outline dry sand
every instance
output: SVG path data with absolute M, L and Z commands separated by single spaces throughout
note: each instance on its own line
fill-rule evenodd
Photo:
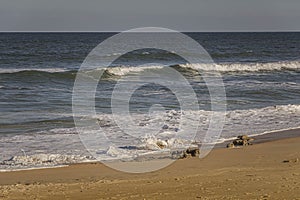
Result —
M 91 164 L 79 164 L 61 168 L 11 172 L 4 172 L 0 173 L 0 199 L 113 199 L 281 199 L 300 199 L 300 160 L 300 138 L 298 137 L 257 144 L 247 147 L 232 149 L 214 149 L 205 159 L 192 158 L 179 160 L 166 168 L 155 172 L 140 174 L 129 174 L 120 172 L 110 169 L 102 164 L 98 163 Z

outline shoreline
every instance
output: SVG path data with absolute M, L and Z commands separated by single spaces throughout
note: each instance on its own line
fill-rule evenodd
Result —
M 263 133 L 250 135 L 248 136 L 254 139 L 255 140 L 251 142 L 253 145 L 263 143 L 275 141 L 284 139 L 300 137 L 300 127 L 295 127 L 297 128 L 293 128 L 280 130 L 271 131 Z M 15 172 L 20 171 L 28 171 L 35 170 L 52 169 L 59 168 L 68 167 L 72 165 L 85 164 L 101 163 L 101 161 L 93 160 L 89 160 L 91 161 L 86 161 L 75 163 L 68 163 L 60 165 L 49 166 L 31 167 L 30 168 L 2 169 L 0 170 L 0 174 L 3 173 Z M 227 144 L 237 138 L 229 138 L 231 139 L 226 139 L 225 141 L 218 143 L 216 143 L 213 149 L 219 149 L 226 148 Z M 165 159 L 163 158 L 156 158 L 159 159 Z M 139 161 L 132 161 L 135 162 L 141 162 Z M 143 157 L 139 158 L 143 160 Z M 117 162 L 123 162 L 121 161 L 116 161 Z M 115 162 L 115 161 L 111 161 L 111 162 Z
M 300 193 L 300 129 L 288 133 L 299 137 L 280 139 L 272 141 L 261 142 L 250 146 L 230 149 L 224 148 L 216 148 L 206 157 L 202 159 L 196 158 L 179 159 L 170 165 L 160 170 L 152 172 L 139 174 L 131 174 L 117 171 L 107 167 L 101 163 L 89 163 L 73 164 L 66 167 L 7 172 L 0 173 L 0 195 L 2 199 L 46 199 L 50 197 L 55 200 L 68 198 L 73 199 L 118 199 L 156 199 L 160 198 L 167 199 L 250 199 L 299 199 Z
M 275 131 L 266 132 L 265 134 L 262 134 L 255 136 L 252 137 L 255 139 L 252 144 L 256 144 L 263 143 L 271 141 L 275 141 L 283 139 L 293 138 L 300 137 L 300 127 L 296 127 L 296 128 L 287 129 Z
M 280 130 L 268 131 L 263 133 L 248 135 L 250 137 L 254 139 L 255 140 L 250 143 L 254 144 L 257 144 L 269 142 L 274 141 L 291 138 L 295 138 L 300 137 L 300 127 L 294 127 L 296 128 L 284 129 Z M 224 141 L 220 143 L 218 143 L 214 146 L 214 150 L 216 148 L 226 148 L 226 145 L 232 141 L 235 140 L 238 135 L 244 135 L 242 134 L 237 134 L 235 138 L 231 138 Z

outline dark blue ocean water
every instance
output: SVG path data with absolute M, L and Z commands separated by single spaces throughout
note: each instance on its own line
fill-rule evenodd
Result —
M 115 34 L 116 33 L 0 33 L 0 138 L 2 142 L 0 149 L 3 154 L 3 159 L 10 155 L 21 153 L 21 148 L 33 154 L 37 152 L 62 152 L 60 147 L 52 148 L 45 144 L 49 139 L 41 139 L 43 135 L 75 134 L 72 112 L 72 92 L 76 73 L 89 52 L 101 42 Z M 228 117 L 222 137 L 227 138 L 236 135 L 240 130 L 250 134 L 281 129 L 298 127 L 300 112 L 300 33 L 186 33 L 204 47 L 216 64 L 224 82 L 227 98 Z M 99 82 L 95 98 L 97 115 L 102 119 L 107 117 L 111 112 L 111 95 L 116 82 L 123 76 L 132 72 L 139 73 L 137 69 L 142 65 L 149 63 L 160 63 L 165 66 L 171 66 L 185 76 L 196 92 L 202 115 L 210 111 L 210 102 L 208 90 L 200 75 L 194 71 L 208 70 L 209 66 L 186 67 L 185 61 L 176 55 L 176 52 L 168 52 L 151 49 L 144 49 L 121 56 L 112 67 L 105 71 L 103 79 Z M 148 112 L 153 104 L 162 104 L 166 110 L 179 110 L 179 104 L 173 93 L 166 88 L 158 85 L 150 85 L 139 88 L 132 96 L 130 106 L 133 116 Z M 104 61 L 112 56 L 118 55 L 118 48 L 114 55 L 101 55 L 99 59 Z M 64 141 L 58 136 L 53 137 L 53 144 L 58 144 L 59 140 Z M 22 138 L 22 135 L 37 138 L 34 144 L 29 142 L 34 139 Z M 155 70 L 158 74 L 161 68 L 156 66 Z

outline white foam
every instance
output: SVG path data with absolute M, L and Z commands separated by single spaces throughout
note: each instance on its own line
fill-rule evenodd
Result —
M 45 133 L 60 134 L 78 134 L 76 128 L 72 127 L 74 128 L 58 128 L 52 129 L 48 131 L 44 131 L 40 133 Z
M 129 150 L 118 148 L 114 146 L 111 146 L 107 149 L 106 154 L 111 160 L 113 158 L 118 159 L 122 159 L 129 158 L 133 157 L 133 156 L 135 152 L 133 152 Z
M 188 69 L 197 70 L 209 71 L 230 72 L 250 72 L 269 71 L 278 70 L 276 71 L 285 70 L 300 70 L 300 61 L 293 61 L 287 62 L 280 62 L 258 63 L 232 63 L 210 64 L 199 63 L 187 64 L 181 64 L 177 66 Z M 106 70 L 110 74 L 118 76 L 122 76 L 126 75 L 130 73 L 136 73 L 141 72 L 145 70 L 156 69 L 162 69 L 168 65 L 150 65 L 148 66 L 116 66 L 112 67 L 102 68 L 91 67 L 90 70 Z M 70 70 L 62 68 L 16 68 L 12 69 L 6 68 L 8 69 L 0 69 L 0 73 L 13 73 L 27 71 L 36 71 L 53 73 L 60 72 L 65 72 Z M 177 65 L 172 65 L 175 66 Z
M 0 163 L 1 165 L 14 166 L 14 167 L 18 166 L 22 167 L 39 166 L 54 166 L 81 162 L 85 161 L 90 160 L 90 158 L 86 156 L 72 155 L 50 154 L 36 154 L 32 155 L 14 156 L 13 157 L 7 160 L 5 160 Z
M 155 65 L 153 66 L 147 66 L 135 67 L 129 66 L 113 67 L 107 68 L 106 71 L 110 74 L 118 76 L 122 76 L 126 75 L 130 73 L 136 73 L 141 72 L 146 70 L 155 69 L 162 69 L 164 67 L 163 65 L 159 66 L 160 65 L 156 66 Z
M 226 120 L 222 134 L 222 138 L 231 138 L 243 134 L 247 134 L 249 135 L 265 133 L 267 131 L 272 131 L 286 129 L 300 126 L 299 116 L 300 118 L 300 105 L 281 105 L 275 106 L 245 110 L 231 110 L 226 112 Z M 164 122 L 166 129 L 162 129 L 155 138 L 151 138 L 151 136 L 143 135 L 142 131 L 140 136 L 142 144 L 146 142 L 148 145 L 156 143 L 157 139 L 162 139 L 164 140 L 174 138 L 179 135 L 175 130 L 179 129 L 179 123 L 181 113 L 178 111 L 169 111 L 165 113 L 156 112 L 152 114 L 150 119 L 148 115 L 142 114 L 135 114 L 131 115 L 132 118 L 142 130 L 145 125 L 146 126 L 154 126 L 159 122 Z M 187 113 L 195 119 L 200 118 L 199 133 L 201 138 L 205 134 L 210 123 L 210 118 L 212 114 L 212 111 L 198 110 L 200 111 L 183 111 Z M 108 132 L 109 135 L 117 132 L 117 125 L 113 123 L 114 121 L 112 115 L 99 115 L 99 123 L 103 125 L 103 131 Z M 222 142 L 223 139 L 213 138 L 214 141 L 219 140 L 216 142 Z M 117 116 L 118 120 L 122 120 L 125 116 Z M 157 148 L 154 144 L 153 149 Z M 183 137 L 179 139 L 188 139 Z
M 217 71 L 222 73 L 231 72 L 251 72 L 270 71 L 293 70 L 300 70 L 300 61 L 292 61 L 290 62 L 280 62 L 258 63 L 231 63 L 211 64 L 199 63 L 189 64 L 171 65 L 171 67 L 180 67 L 189 70 L 195 70 L 212 71 Z M 162 69 L 168 65 L 149 65 L 147 66 L 117 66 L 105 68 L 91 68 L 91 70 L 105 70 L 109 74 L 117 76 L 123 76 L 132 73 L 139 73 L 148 70 Z
M 232 63 L 212 64 L 183 64 L 179 65 L 180 67 L 185 68 L 198 70 L 209 71 L 230 72 L 254 72 L 265 71 L 269 71 L 278 70 L 276 71 L 283 70 L 299 70 L 300 68 L 300 61 L 292 61 L 290 62 L 279 62 L 259 63 Z
M 168 139 L 160 139 L 155 136 L 149 136 L 141 139 L 141 144 L 137 146 L 138 149 L 145 150 L 150 150 L 155 151 L 163 149 L 167 149 L 182 148 L 189 146 L 190 142 L 189 141 L 177 138 L 176 137 Z M 163 134 L 159 134 L 160 137 Z
M 103 125 L 101 129 L 101 133 L 105 133 L 106 137 L 111 141 L 111 145 L 100 140 L 96 142 L 95 149 L 88 149 L 92 152 L 97 152 L 97 158 L 101 160 L 120 159 L 131 159 L 141 155 L 169 151 L 174 149 L 188 147 L 195 142 L 197 144 L 201 142 L 205 135 L 209 126 L 212 112 L 203 110 L 195 111 L 186 111 L 182 112 L 173 110 L 165 112 L 160 111 L 151 114 L 151 116 L 144 114 L 130 114 L 133 120 L 139 128 L 141 134 L 136 137 L 124 137 L 124 134 L 115 123 L 111 114 L 99 114 L 90 118 L 99 118 L 99 124 Z M 1 169 L 22 168 L 29 168 L 33 167 L 62 165 L 68 163 L 85 162 L 85 158 L 89 158 L 89 154 L 83 145 L 78 134 L 74 134 L 76 128 L 66 128 L 64 129 L 55 129 L 42 133 L 17 135 L 11 136 L 9 135 L 0 137 L 1 149 L 0 160 L 6 160 L 0 167 Z M 235 110 L 227 111 L 226 116 L 226 122 L 222 134 L 219 138 L 212 138 L 213 143 L 220 143 L 235 138 L 236 136 L 245 134 L 253 136 L 269 133 L 275 131 L 295 128 L 300 126 L 300 105 L 280 105 L 246 110 Z M 196 119 L 200 117 L 200 122 L 197 136 L 191 141 L 189 136 L 182 135 L 181 133 L 185 133 L 185 130 L 180 130 L 179 122 L 181 114 L 187 114 Z M 143 127 L 148 126 L 155 126 L 160 122 L 164 122 L 160 132 L 155 135 L 148 135 L 143 131 Z M 87 129 L 87 133 L 96 134 L 100 131 L 93 133 L 94 130 Z M 118 115 L 120 121 L 127 116 Z M 26 155 L 22 152 L 23 148 Z M 8 158 L 13 157 L 13 159 Z
M 0 69 L 0 74 L 7 73 L 15 73 L 20 72 L 33 71 L 48 72 L 50 73 L 65 72 L 69 70 L 62 68 L 15 68 L 11 69 L 7 68 L 5 69 Z

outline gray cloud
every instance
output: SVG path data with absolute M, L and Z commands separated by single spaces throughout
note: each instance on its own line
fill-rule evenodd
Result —
M 2 0 L 0 7 L 0 31 L 121 31 L 133 28 L 147 26 L 156 26 L 169 28 L 181 31 L 262 31 L 266 30 L 275 31 L 300 30 L 300 2 L 297 0 L 288 0 L 284 1 L 274 0 L 184 0 L 149 0 L 147 1 L 139 0 L 53 0 L 49 1 L 43 0 Z

